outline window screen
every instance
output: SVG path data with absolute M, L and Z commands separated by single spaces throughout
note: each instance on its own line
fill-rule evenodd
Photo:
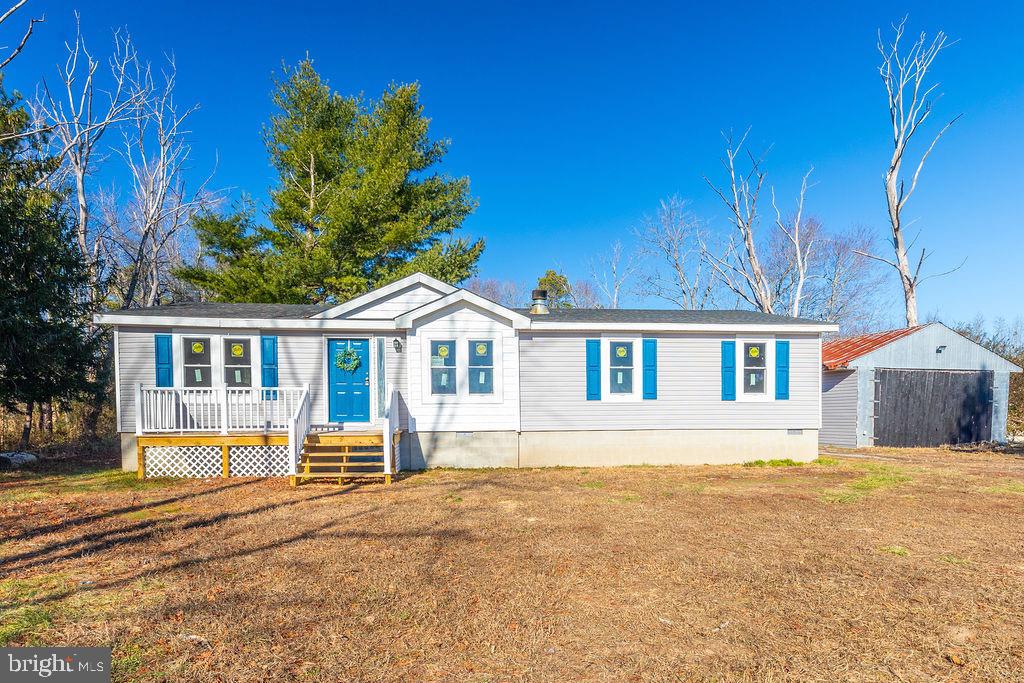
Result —
M 609 365 L 610 379 L 609 390 L 611 394 L 629 394 L 633 392 L 633 341 L 612 341 L 609 348 Z
M 182 338 L 183 352 L 182 356 L 183 360 L 184 387 L 212 387 L 210 338 L 185 337 Z
M 493 382 L 494 378 L 493 340 L 469 340 L 469 394 L 494 394 Z
M 743 392 L 749 394 L 765 394 L 766 364 L 765 358 L 766 343 L 744 343 L 743 380 Z
M 435 395 L 453 395 L 457 393 L 456 380 L 456 345 L 454 340 L 440 340 L 438 341 L 431 341 L 430 346 L 431 357 L 430 362 L 431 384 L 431 393 Z
M 239 339 L 225 338 L 223 342 L 224 352 L 224 384 L 228 387 L 251 387 L 251 348 L 249 339 Z

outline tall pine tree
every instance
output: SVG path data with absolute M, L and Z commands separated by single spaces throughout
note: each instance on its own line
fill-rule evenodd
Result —
M 277 110 L 264 132 L 270 160 L 278 175 L 266 224 L 259 221 L 251 202 L 229 215 L 206 215 L 193 222 L 207 259 L 198 266 L 179 270 L 176 274 L 218 300 L 276 303 L 319 303 L 344 300 L 418 270 L 451 283 L 473 276 L 484 244 L 453 236 L 476 206 L 466 178 L 452 179 L 434 170 L 447 151 L 447 142 L 430 139 L 417 85 L 392 85 L 378 100 L 368 102 L 333 92 L 308 60 L 284 71 L 273 96 Z
M 57 168 L 57 160 L 44 155 L 41 135 L 29 132 L 29 115 L 0 86 L 0 406 L 8 410 L 25 410 L 27 417 L 21 447 L 27 445 L 32 407 L 43 402 L 68 401 L 92 389 L 86 370 L 95 360 L 98 342 L 88 334 L 87 324 L 91 310 L 86 290 L 88 283 L 87 269 L 74 245 L 74 237 L 58 193 L 47 189 L 45 182 Z

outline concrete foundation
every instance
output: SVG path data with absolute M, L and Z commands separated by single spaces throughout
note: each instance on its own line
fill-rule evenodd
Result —
M 818 453 L 818 430 L 649 430 L 627 431 L 526 432 L 521 434 L 519 467 L 567 466 L 586 467 L 634 465 L 671 465 L 734 464 L 755 460 L 789 458 L 803 463 L 815 459 Z
M 121 466 L 123 471 L 129 471 L 133 472 L 138 470 L 138 462 L 137 441 L 136 434 L 126 433 L 119 434 L 120 440 Z
M 518 467 L 518 434 L 512 431 L 492 432 L 479 432 L 416 432 L 402 436 L 404 440 L 408 439 L 410 459 L 409 468 L 414 470 L 432 467 L 472 468 L 505 467 Z

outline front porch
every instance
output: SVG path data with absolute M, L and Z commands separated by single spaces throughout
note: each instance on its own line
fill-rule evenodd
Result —
M 343 425 L 312 425 L 310 387 L 243 388 L 161 388 L 137 385 L 135 395 L 137 408 L 136 439 L 139 478 L 163 476 L 184 477 L 288 476 L 293 486 L 305 481 L 374 478 L 389 484 L 400 469 L 397 403 L 393 386 L 387 385 L 381 427 L 348 429 Z

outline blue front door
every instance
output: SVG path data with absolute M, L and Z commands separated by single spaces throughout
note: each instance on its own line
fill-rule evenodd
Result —
M 329 339 L 328 347 L 329 418 L 331 422 L 367 422 L 371 419 L 369 413 L 370 399 L 370 384 L 369 339 Z

